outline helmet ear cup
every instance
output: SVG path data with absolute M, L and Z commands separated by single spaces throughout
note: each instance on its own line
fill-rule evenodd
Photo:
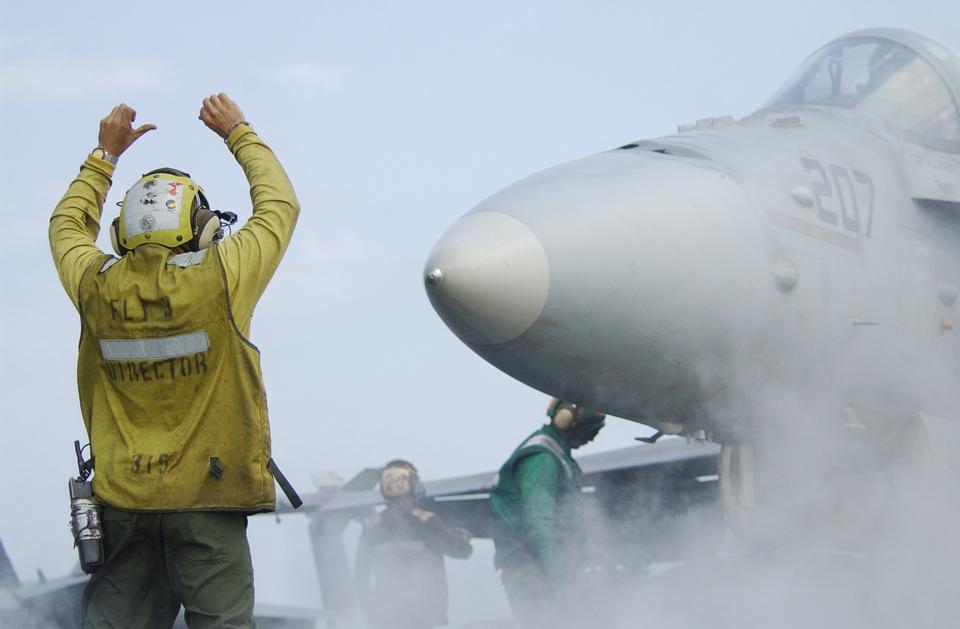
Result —
M 553 426 L 559 430 L 564 430 L 568 429 L 573 425 L 575 418 L 574 410 L 567 406 L 563 406 L 553 414 Z
M 120 218 L 116 216 L 111 223 L 109 231 L 112 247 L 115 253 L 120 257 L 124 256 L 129 250 L 127 249 L 120 243 L 119 227 Z
M 198 251 L 210 247 L 212 243 L 219 239 L 221 234 L 221 226 L 219 217 L 216 214 L 205 207 L 201 206 L 196 209 L 191 218 L 191 225 L 193 233 L 193 238 L 187 243 L 186 248 L 191 251 Z

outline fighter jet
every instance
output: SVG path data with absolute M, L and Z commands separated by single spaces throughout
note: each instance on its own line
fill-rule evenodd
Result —
M 844 443 L 929 466 L 960 402 L 957 299 L 960 289 L 960 55 L 926 36 L 897 29 L 870 29 L 844 35 L 820 48 L 755 112 L 741 119 L 725 116 L 680 126 L 676 135 L 639 141 L 536 173 L 487 198 L 452 225 L 429 254 L 424 271 L 425 291 L 442 320 L 469 348 L 502 371 L 543 392 L 658 428 L 722 443 L 721 484 L 726 502 L 746 508 L 754 504 L 760 438 L 787 427 L 812 442 L 857 437 Z M 860 459 L 848 449 L 834 459 L 857 473 Z M 773 424 L 786 406 L 790 421 Z
M 23 583 L 17 575 L 0 540 L 0 628 L 33 629 L 72 629 L 80 627 L 81 599 L 88 577 L 81 573 L 78 566 L 73 574 L 49 579 L 38 573 L 39 581 L 32 583 Z M 321 614 L 318 610 L 266 604 L 256 602 L 254 614 L 258 627 L 269 629 L 306 629 L 315 627 Z M 181 612 L 174 629 L 182 629 L 186 626 Z

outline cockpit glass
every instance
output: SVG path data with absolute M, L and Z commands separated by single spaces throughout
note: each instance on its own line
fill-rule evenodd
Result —
M 947 150 L 960 150 L 960 116 L 951 91 L 934 69 L 927 62 L 903 45 L 884 39 L 863 37 L 843 40 L 826 47 L 809 59 L 791 79 L 764 107 L 771 108 L 811 105 L 841 107 L 881 120 L 920 144 L 932 144 Z

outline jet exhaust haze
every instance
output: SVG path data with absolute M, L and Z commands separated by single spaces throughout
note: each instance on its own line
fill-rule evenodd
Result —
M 598 612 L 582 590 L 561 595 L 587 609 L 588 624 L 572 616 L 569 626 L 620 626 L 938 627 L 954 625 L 960 606 L 951 594 L 951 575 L 960 553 L 952 547 L 950 530 L 957 520 L 958 434 L 955 337 L 960 199 L 952 183 L 931 191 L 922 176 L 942 183 L 959 169 L 954 160 L 923 143 L 921 132 L 957 145 L 957 113 L 946 98 L 940 117 L 927 117 L 932 92 L 917 106 L 905 85 L 959 91 L 960 65 L 956 54 L 922 36 L 884 29 L 844 37 L 818 51 L 765 109 L 743 120 L 706 121 L 686 134 L 635 144 L 539 172 L 489 198 L 451 228 L 427 260 L 427 290 L 440 316 L 465 343 L 494 365 L 539 390 L 645 423 L 722 442 L 721 491 L 728 527 L 721 545 L 656 575 L 612 576 Z M 693 518 L 683 530 L 692 549 L 715 534 L 716 523 Z M 874 106 L 900 97 L 900 116 L 882 130 L 858 114 L 890 115 Z M 922 122 L 907 151 L 892 127 L 909 125 L 912 108 Z M 494 269 L 505 273 L 511 289 L 497 292 Z M 618 523 L 595 520 L 589 529 L 603 532 Z M 935 172 L 920 172 L 911 160 Z

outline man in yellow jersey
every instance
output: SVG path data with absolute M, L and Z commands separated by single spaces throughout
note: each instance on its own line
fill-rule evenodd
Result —
M 213 210 L 199 185 L 183 172 L 165 167 L 144 175 L 124 196 L 119 218 L 109 228 L 119 258 L 103 253 L 94 243 L 100 229 L 102 209 L 118 159 L 138 139 L 156 127 L 152 123 L 133 128 L 136 111 L 122 103 L 100 122 L 99 142 L 53 212 L 48 229 L 51 248 L 58 275 L 82 322 L 77 375 L 80 403 L 95 462 L 93 492 L 102 505 L 105 562 L 91 577 L 83 596 L 83 627 L 171 627 L 182 604 L 189 627 L 253 627 L 253 573 L 246 533 L 246 515 L 276 508 L 267 408 L 257 349 L 248 338 L 252 312 L 289 243 L 300 208 L 286 173 L 269 147 L 254 132 L 237 105 L 223 93 L 204 98 L 199 118 L 226 143 L 247 176 L 253 206 L 251 219 L 233 235 L 223 239 L 221 221 L 226 215 Z

